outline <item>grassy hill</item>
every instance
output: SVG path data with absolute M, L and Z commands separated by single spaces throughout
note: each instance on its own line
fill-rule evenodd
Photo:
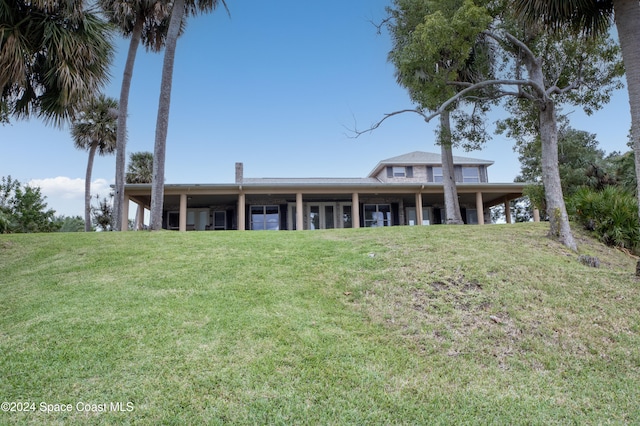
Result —
M 0 235 L 0 399 L 21 412 L 0 412 L 0 424 L 250 424 L 433 424 L 437 423 L 562 424 L 640 423 L 640 283 L 635 277 L 635 259 L 578 234 L 581 253 L 599 257 L 602 266 L 596 269 L 579 263 L 578 256 L 545 237 L 546 224 L 451 227 L 443 226 L 297 232 L 191 232 Z

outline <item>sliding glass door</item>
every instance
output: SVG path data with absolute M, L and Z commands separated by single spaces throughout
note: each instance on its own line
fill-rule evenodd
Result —
M 279 206 L 275 205 L 255 205 L 251 207 L 250 213 L 251 221 L 251 230 L 279 230 L 280 217 L 279 212 Z

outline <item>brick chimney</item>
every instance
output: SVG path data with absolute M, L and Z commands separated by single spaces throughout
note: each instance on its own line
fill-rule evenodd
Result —
M 241 162 L 236 162 L 235 165 L 235 183 L 242 183 L 243 181 L 243 163 Z

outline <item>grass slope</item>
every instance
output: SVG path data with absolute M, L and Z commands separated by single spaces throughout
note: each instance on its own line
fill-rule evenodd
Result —
M 572 423 L 640 423 L 640 286 L 635 277 L 635 260 L 580 235 L 581 252 L 601 258 L 599 270 L 579 264 L 576 256 L 545 237 L 545 224 L 469 226 L 405 227 L 314 232 L 194 232 L 57 234 L 0 236 L 0 400 L 26 404 L 27 412 L 0 412 L 0 424 L 249 424 L 399 424 L 476 423 L 525 424 Z M 72 404 L 71 412 L 45 413 L 42 404 Z

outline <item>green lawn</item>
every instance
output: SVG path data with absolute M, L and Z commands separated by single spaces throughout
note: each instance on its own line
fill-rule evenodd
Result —
M 514 424 L 567 424 L 640 423 L 640 282 L 635 277 L 636 259 L 577 234 L 582 253 L 600 257 L 600 269 L 583 266 L 572 253 L 545 237 L 547 224 L 454 227 L 442 226 L 300 232 L 163 232 L 15 235 L 0 235 L 0 400 L 24 412 L 0 412 L 0 424 L 435 424 L 439 423 Z M 47 412 L 42 409 L 65 409 L 71 403 L 69 412 Z

